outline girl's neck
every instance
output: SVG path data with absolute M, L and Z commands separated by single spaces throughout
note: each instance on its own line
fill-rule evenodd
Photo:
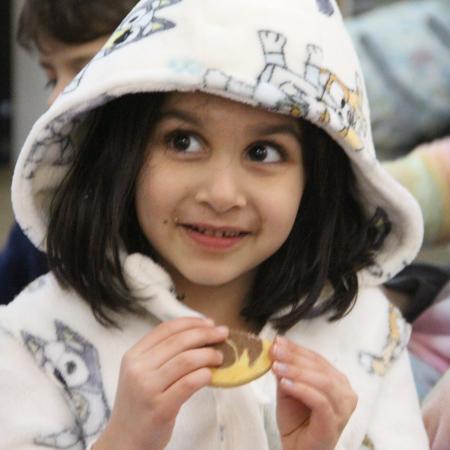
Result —
M 229 283 L 219 286 L 209 286 L 193 284 L 178 274 L 172 274 L 173 279 L 176 286 L 178 295 L 181 301 L 191 308 L 214 320 L 217 325 L 225 325 L 231 328 L 244 331 L 259 332 L 258 327 L 244 320 L 240 313 L 253 284 L 255 274 L 246 274 L 239 278 Z

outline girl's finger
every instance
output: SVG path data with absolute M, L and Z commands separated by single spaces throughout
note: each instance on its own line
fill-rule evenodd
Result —
M 165 340 L 160 342 L 148 352 L 143 354 L 144 358 L 149 358 L 152 369 L 157 369 L 178 355 L 191 349 L 204 347 L 221 342 L 227 337 L 229 332 L 227 327 L 198 327 L 186 330 L 170 336 Z
M 325 420 L 332 420 L 335 414 L 333 409 L 327 397 L 320 391 L 309 385 L 293 381 L 287 378 L 280 378 L 280 389 L 285 393 L 295 398 L 309 408 L 313 413 L 318 414 Z
M 167 414 L 167 417 L 175 417 L 183 404 L 188 401 L 191 396 L 200 389 L 210 384 L 212 376 L 211 370 L 207 368 L 202 368 L 190 373 L 178 380 L 167 389 L 160 397 L 161 404 L 164 404 L 164 414 Z
M 347 414 L 353 412 L 357 402 L 357 397 L 346 378 L 344 381 L 341 377 L 331 377 L 326 373 L 319 372 L 315 370 L 301 368 L 283 363 L 275 362 L 273 365 L 273 371 L 279 379 L 285 378 L 294 382 L 309 386 L 320 392 L 326 397 L 336 414 Z
M 273 359 L 292 364 L 295 364 L 300 362 L 304 365 L 317 366 L 322 368 L 322 370 L 327 370 L 336 371 L 336 369 L 326 358 L 315 352 L 299 345 L 283 337 L 278 336 L 275 341 L 271 349 L 271 352 Z
M 173 335 L 193 328 L 206 327 L 214 327 L 214 322 L 210 319 L 199 317 L 184 317 L 161 323 L 150 332 L 148 333 L 135 344 L 131 350 L 136 356 L 144 352 Z
M 339 435 L 346 424 L 350 416 L 345 414 L 336 414 L 328 399 L 323 393 L 311 386 L 301 383 L 295 382 L 286 378 L 281 378 L 279 385 L 281 391 L 297 400 L 308 407 L 311 411 L 308 427 L 310 427 L 310 433 L 318 437 L 323 437 L 328 436 L 327 439 L 332 436 Z
M 157 371 L 153 372 L 155 381 L 158 384 L 157 391 L 161 392 L 165 391 L 178 381 L 189 374 L 198 370 L 198 369 L 217 366 L 221 364 L 223 360 L 223 354 L 220 352 L 210 347 L 205 347 L 203 348 L 189 350 L 175 356 L 160 367 Z

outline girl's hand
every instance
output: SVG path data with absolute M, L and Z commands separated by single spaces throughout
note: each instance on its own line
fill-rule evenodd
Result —
M 283 337 L 277 337 L 271 349 L 271 356 L 274 361 L 273 370 L 278 380 L 277 409 L 277 420 L 284 450 L 334 450 L 342 432 L 357 404 L 357 397 L 351 387 L 347 378 L 322 357 L 314 352 L 301 347 Z
M 228 336 L 227 327 L 215 327 L 211 321 L 200 318 L 181 318 L 161 324 L 143 338 L 125 354 L 122 360 L 116 398 L 111 417 L 106 429 L 94 446 L 94 450 L 161 450 L 168 444 L 179 409 L 196 391 L 209 384 L 211 377 L 210 367 L 222 364 L 223 354 L 208 346 L 222 341 Z

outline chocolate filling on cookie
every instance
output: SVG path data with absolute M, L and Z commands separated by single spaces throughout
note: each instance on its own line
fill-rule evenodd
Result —
M 220 367 L 224 368 L 232 366 L 243 355 L 246 349 L 249 359 L 249 366 L 252 366 L 261 354 L 263 350 L 262 342 L 259 338 L 248 333 L 232 330 L 230 330 L 229 336 L 225 342 L 216 345 L 215 348 L 222 352 L 224 356 L 223 362 Z

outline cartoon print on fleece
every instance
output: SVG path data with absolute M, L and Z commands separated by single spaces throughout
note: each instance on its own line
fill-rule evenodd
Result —
M 149 0 L 141 3 L 135 8 L 130 13 L 119 26 L 107 42 L 101 51 L 94 57 L 97 59 L 101 58 L 118 49 L 149 36 L 154 33 L 168 30 L 175 26 L 173 22 L 155 16 L 158 11 L 173 5 L 183 0 Z
M 362 89 L 360 85 L 358 75 L 355 76 L 356 84 L 355 89 L 351 89 L 332 72 L 321 65 L 323 57 L 322 50 L 317 46 L 310 43 L 307 47 L 308 58 L 304 64 L 304 73 L 300 75 L 289 68 L 286 61 L 285 48 L 287 41 L 286 37 L 279 33 L 269 30 L 262 30 L 258 33 L 264 56 L 265 66 L 257 78 L 258 84 L 254 86 L 240 82 L 220 71 L 211 69 L 206 72 L 204 78 L 205 88 L 212 87 L 216 89 L 220 86 L 231 93 L 244 93 L 255 98 L 264 97 L 268 88 L 278 100 L 274 109 L 278 111 L 287 111 L 291 115 L 297 117 L 305 117 L 318 122 L 324 126 L 331 125 L 356 151 L 362 150 L 367 131 L 367 122 L 362 111 Z
M 368 372 L 381 376 L 385 374 L 391 365 L 393 361 L 395 361 L 407 345 L 411 334 L 411 328 L 406 322 L 397 308 L 390 304 L 389 311 L 389 325 L 385 344 L 380 354 L 374 354 L 361 351 L 359 358 L 360 362 Z
M 100 59 L 114 51 L 132 43 L 147 37 L 155 33 L 171 29 L 175 24 L 168 20 L 154 16 L 159 10 L 174 5 L 183 0 L 149 0 L 141 2 L 128 14 L 103 47 L 86 67 L 82 69 L 79 73 L 64 90 L 65 93 L 70 92 L 77 88 L 88 66 L 94 61 Z
M 287 306 L 288 313 L 303 304 L 304 294 L 294 289 L 287 305 L 276 299 L 277 288 L 266 298 L 267 315 L 261 319 L 261 337 L 271 339 L 284 332 L 287 341 L 321 356 L 321 368 L 311 372 L 339 382 L 331 383 L 333 394 L 348 386 L 359 396 L 356 409 L 344 417 L 341 434 L 328 439 L 330 449 L 361 450 L 372 446 L 378 450 L 426 450 L 426 439 L 404 343 L 404 329 L 399 325 L 392 340 L 387 339 L 389 328 L 389 305 L 378 285 L 414 258 L 420 246 L 422 225 L 419 209 L 409 195 L 386 173 L 376 159 L 368 120 L 369 110 L 357 58 L 334 1 L 302 0 L 182 0 L 175 2 L 141 1 L 122 26 L 112 51 L 103 50 L 78 79 L 77 87 L 62 94 L 32 129 L 16 165 L 12 193 L 16 218 L 35 243 L 45 248 L 47 237 L 56 267 L 62 264 L 75 275 L 68 283 L 57 283 L 54 272 L 45 276 L 46 284 L 36 291 L 26 291 L 0 313 L 0 324 L 14 339 L 0 341 L 0 350 L 11 357 L 0 362 L 0 397 L 9 405 L 26 389 L 34 395 L 26 399 L 27 417 L 18 417 L 0 407 L 1 450 L 70 445 L 77 450 L 115 448 L 101 439 L 112 435 L 119 448 L 123 423 L 136 434 L 161 427 L 146 414 L 159 406 L 139 401 L 159 399 L 162 387 L 148 392 L 148 381 L 168 380 L 153 363 L 153 347 L 144 349 L 144 367 L 123 380 L 122 362 L 127 367 L 138 343 L 187 316 L 220 315 L 214 304 L 209 312 L 189 302 L 193 298 L 173 273 L 172 257 L 157 258 L 140 243 L 156 244 L 145 227 L 145 217 L 158 218 L 154 230 L 179 230 L 176 212 L 179 198 L 193 200 L 199 178 L 208 186 L 219 179 L 206 163 L 204 178 L 199 176 L 197 161 L 188 160 L 193 172 L 185 177 L 185 160 L 176 159 L 178 174 L 170 164 L 141 165 L 133 138 L 143 139 L 164 164 L 172 149 L 172 131 L 188 132 L 188 148 L 233 154 L 233 183 L 244 183 L 247 204 L 241 205 L 244 221 L 232 224 L 219 215 L 217 239 L 225 238 L 222 228 L 232 225 L 240 230 L 262 218 L 277 231 L 265 234 L 270 244 L 279 233 L 274 204 L 288 207 L 294 188 L 297 196 L 303 164 L 298 151 L 313 159 L 319 155 L 312 141 L 318 132 L 330 149 L 321 163 L 338 154 L 344 168 L 352 167 L 355 177 L 338 181 L 339 186 L 353 194 L 355 216 L 341 213 L 347 208 L 336 201 L 334 218 L 355 224 L 357 239 L 347 226 L 340 227 L 343 253 L 332 246 L 338 233 L 329 233 L 329 243 L 319 237 L 321 227 L 310 226 L 314 239 L 305 241 L 305 229 L 299 226 L 288 249 L 301 249 L 290 267 L 301 262 L 302 270 L 280 271 L 278 264 L 273 274 L 303 287 L 303 272 L 323 273 L 323 282 L 345 279 L 344 269 L 335 261 L 348 261 L 354 290 L 340 288 L 344 294 L 358 290 L 356 303 L 349 312 L 331 323 L 327 314 L 297 317 L 282 330 L 268 320 Z M 170 417 L 170 440 L 161 445 L 169 450 L 239 450 L 280 448 L 278 407 L 285 412 L 285 403 L 277 397 L 277 378 L 270 371 L 262 378 L 236 389 L 218 390 L 203 386 Z M 106 224 L 116 223 L 123 208 L 115 202 L 119 198 L 135 206 L 134 185 L 124 193 L 114 189 L 136 182 L 137 177 L 125 175 L 124 154 L 159 185 L 153 196 L 137 199 L 143 208 L 138 219 L 144 239 L 130 246 L 125 231 L 135 234 L 124 221 L 124 231 L 114 243 Z M 161 239 L 161 246 L 173 246 L 182 267 L 175 268 L 193 285 L 193 272 L 222 277 L 230 266 L 240 278 L 243 262 L 231 260 L 225 251 L 213 264 L 187 249 L 178 239 Z M 141 302 L 145 315 L 113 313 L 120 326 L 108 328 L 91 312 L 95 301 L 105 307 L 119 278 Z M 268 165 L 252 157 L 255 145 L 268 140 L 260 128 L 290 123 L 289 144 L 267 149 L 279 164 Z M 164 112 L 172 108 L 198 120 L 200 130 L 170 122 L 168 131 L 157 134 L 165 124 Z M 314 192 L 307 217 L 319 225 L 316 218 L 330 209 L 335 190 L 331 189 L 330 199 L 319 207 Z M 214 227 L 209 221 L 202 230 L 201 219 L 189 204 L 188 227 L 206 236 Z M 366 255 L 358 265 L 347 252 L 358 251 L 358 240 L 374 253 L 375 274 Z M 366 226 L 378 238 L 377 211 L 385 211 L 386 234 L 368 245 Z M 321 259 L 316 272 L 313 258 L 325 258 L 319 250 L 303 251 L 310 240 L 324 245 L 333 270 Z M 89 354 L 89 376 L 77 384 L 74 360 L 81 369 Z M 335 178 L 312 173 L 306 182 L 318 186 Z M 242 238 L 243 253 L 253 270 L 259 265 Z M 321 284 L 314 291 L 325 295 L 313 299 L 317 306 L 327 303 L 326 285 Z M 275 168 L 273 190 L 259 175 Z M 282 149 L 289 146 L 294 164 L 283 166 Z M 291 205 L 282 225 L 296 219 L 298 205 Z M 81 235 L 73 242 L 73 229 L 65 220 L 80 223 Z M 163 113 L 152 132 L 147 128 L 151 123 L 150 112 Z M 290 172 L 293 182 L 282 186 L 276 198 L 272 194 Z M 218 138 L 238 140 L 236 145 L 215 146 Z M 225 297 L 208 293 L 207 301 L 214 299 L 220 307 Z M 377 357 L 382 358 L 382 371 L 370 370 Z M 13 376 L 4 376 L 7 363 L 14 364 Z M 251 315 L 260 312 L 258 298 L 249 310 Z M 110 255 L 116 255 L 116 272 L 111 274 Z M 79 278 L 90 283 L 84 291 L 76 285 Z M 257 288 L 269 279 L 256 276 Z M 149 172 L 164 167 L 174 173 Z M 143 192 L 146 176 L 135 191 Z M 298 138 L 305 127 L 304 146 Z M 55 217 L 63 222 L 48 227 Z M 299 126 L 298 116 L 310 122 Z M 345 388 L 342 397 L 354 399 Z M 81 183 L 75 192 L 70 183 Z M 217 316 L 217 323 L 231 324 Z M 361 224 L 351 222 L 357 214 Z M 249 115 L 256 119 L 248 127 Z M 118 304 L 130 305 L 121 297 Z M 131 409 L 122 406 L 130 399 Z M 230 112 L 235 107 L 242 117 Z
M 334 73 L 319 64 L 323 57 L 321 48 L 312 44 L 308 45 L 308 58 L 304 65 L 303 76 L 289 69 L 284 51 L 287 41 L 283 35 L 273 31 L 263 30 L 258 33 L 264 56 L 265 66 L 257 77 L 258 83 L 254 85 L 249 85 L 236 80 L 222 72 L 214 69 L 207 69 L 203 76 L 203 84 L 205 88 L 216 88 L 221 87 L 228 92 L 236 94 L 244 94 L 257 100 L 265 97 L 267 89 L 278 99 L 274 110 L 287 111 L 292 115 L 298 117 L 305 117 L 316 120 L 324 126 L 331 125 L 357 151 L 362 149 L 368 126 L 362 110 L 362 90 L 357 73 L 355 77 L 356 86 L 353 90 L 343 83 Z M 52 140 L 46 136 L 36 142 L 28 160 L 28 177 L 34 177 L 34 167 L 40 163 L 46 152 L 50 153 L 51 144 L 63 150 L 63 154 L 51 162 L 56 165 L 67 164 L 71 162 L 72 143 L 70 137 L 70 131 L 64 128 L 66 116 L 54 122 L 48 132 Z M 127 43 L 131 43 L 146 35 L 138 32 L 135 39 L 129 39 L 111 46 L 109 52 Z M 124 20 L 128 30 L 140 24 L 131 20 Z M 106 56 L 106 50 L 102 50 L 93 60 Z M 97 102 L 98 106 L 112 97 L 106 96 Z M 78 83 L 86 69 L 73 81 Z M 130 31 L 129 36 L 137 34 Z M 67 92 L 74 88 L 69 86 Z
M 86 441 L 100 432 L 105 425 L 110 415 L 110 410 L 104 393 L 99 360 L 97 351 L 94 346 L 80 335 L 60 321 L 55 321 L 56 341 L 47 341 L 25 331 L 22 331 L 23 341 L 39 366 L 43 368 L 60 386 L 63 390 L 63 394 L 76 419 L 76 425 L 73 429 L 55 430 L 54 434 L 36 437 L 34 442 L 38 445 L 63 449 L 72 447 L 81 442 L 85 445 Z

